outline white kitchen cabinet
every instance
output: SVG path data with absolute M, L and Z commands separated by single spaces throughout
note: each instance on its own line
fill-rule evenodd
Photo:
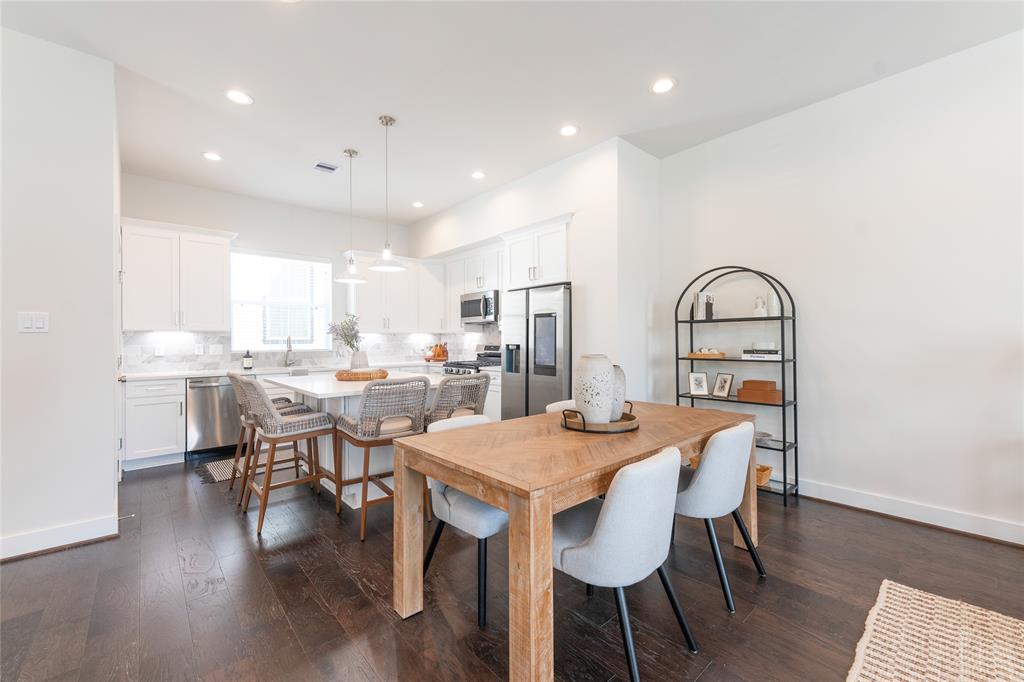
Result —
M 387 331 L 393 333 L 413 333 L 419 331 L 417 284 L 418 278 L 418 269 L 415 264 L 407 264 L 407 268 L 401 272 L 385 273 L 386 291 L 385 299 L 387 315 Z
M 513 289 L 531 286 L 533 268 L 535 264 L 536 238 L 531 234 L 508 240 L 506 247 L 506 259 L 508 275 L 507 289 Z
M 360 330 L 366 332 L 391 333 L 411 333 L 419 331 L 419 302 L 417 291 L 419 266 L 416 262 L 402 261 L 407 269 L 399 272 L 383 273 L 369 270 L 368 265 L 373 261 L 359 262 L 361 275 L 367 280 L 364 284 L 349 285 L 349 303 L 348 310 L 359 317 Z
M 418 331 L 426 333 L 442 333 L 448 330 L 446 317 L 448 313 L 446 294 L 446 269 L 443 263 L 426 262 L 421 264 L 419 268 L 417 289 L 419 326 Z
M 493 374 L 485 401 L 484 414 L 489 417 L 492 421 L 500 421 L 502 412 L 500 374 L 498 376 L 499 381 L 495 381 Z
M 465 282 L 464 293 L 499 289 L 501 285 L 501 251 L 497 249 L 488 249 L 471 254 L 465 258 Z
M 445 331 L 451 333 L 458 333 L 463 331 L 461 320 L 461 297 L 465 292 L 465 259 L 452 260 L 445 264 L 445 305 L 446 309 L 445 322 Z
M 506 280 L 506 289 L 512 289 L 550 284 L 568 281 L 567 229 L 565 225 L 560 223 L 556 226 L 550 226 L 515 235 L 506 239 L 506 259 L 508 276 Z
M 122 241 L 122 285 L 123 329 L 128 330 L 178 330 L 179 316 L 179 244 L 178 233 L 165 230 L 138 226 L 124 226 Z
M 225 239 L 197 234 L 182 233 L 180 237 L 179 274 L 181 329 L 191 331 L 220 331 L 230 329 L 230 257 L 229 242 Z
M 187 330 L 192 331 L 227 331 L 230 327 L 230 234 L 226 233 L 213 234 L 172 229 L 174 226 L 148 221 L 126 220 L 122 227 L 122 326 L 124 330 L 143 331 Z
M 185 383 L 182 379 L 169 381 L 135 382 L 129 384 L 126 391 L 125 408 L 125 460 L 133 460 L 185 452 L 186 443 L 185 404 Z

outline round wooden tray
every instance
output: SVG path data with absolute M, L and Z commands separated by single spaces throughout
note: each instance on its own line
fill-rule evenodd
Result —
M 388 377 L 388 371 L 383 369 L 368 369 L 366 370 L 340 370 L 335 373 L 336 380 L 341 381 L 350 381 L 357 382 L 385 379 Z
M 639 428 L 639 418 L 632 413 L 633 404 L 626 400 L 630 412 L 624 412 L 618 421 L 600 424 L 594 423 L 588 423 L 580 412 L 576 410 L 565 410 L 561 413 L 563 417 L 562 426 L 566 429 L 590 433 L 603 433 L 608 434 L 629 432 Z

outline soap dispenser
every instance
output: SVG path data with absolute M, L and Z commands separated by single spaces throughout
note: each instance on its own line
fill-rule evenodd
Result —
M 252 370 L 254 365 L 253 357 L 248 349 L 245 354 L 242 358 L 242 366 L 243 370 Z

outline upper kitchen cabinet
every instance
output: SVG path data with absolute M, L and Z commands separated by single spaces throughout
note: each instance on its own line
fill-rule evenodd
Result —
M 419 305 L 419 331 L 426 333 L 440 333 L 448 330 L 446 317 L 448 313 L 447 299 L 445 295 L 446 279 L 445 263 L 425 262 L 419 265 L 417 293 Z
M 475 292 L 500 289 L 501 285 L 501 248 L 482 250 L 469 255 L 465 259 L 465 285 L 463 293 Z
M 414 262 L 400 261 L 407 267 L 404 271 L 384 273 L 369 270 L 368 266 L 373 262 L 373 258 L 357 257 L 361 274 L 366 280 L 365 284 L 348 285 L 348 310 L 359 317 L 360 330 L 366 332 L 398 333 L 418 331 L 420 301 L 417 290 L 420 265 Z
M 181 328 L 188 331 L 217 331 L 230 329 L 230 251 L 229 240 L 197 234 L 181 233 L 180 238 L 179 278 L 180 294 Z
M 138 220 L 124 220 L 122 227 L 122 329 L 134 331 L 184 330 L 193 331 L 227 331 L 230 327 L 230 241 L 234 234 L 197 229 L 193 231 L 181 226 Z
M 515 289 L 568 281 L 567 225 L 561 221 L 557 224 L 517 233 L 506 238 L 506 259 L 508 275 L 506 289 Z

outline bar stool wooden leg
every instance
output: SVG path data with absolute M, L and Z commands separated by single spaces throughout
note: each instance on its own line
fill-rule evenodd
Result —
M 251 453 L 244 493 L 244 499 L 242 505 L 243 514 L 247 512 L 251 496 L 252 489 L 255 484 L 255 478 L 259 463 L 262 447 L 262 441 L 256 436 L 255 444 Z
M 320 459 L 318 436 L 310 439 L 309 438 L 310 448 L 309 464 L 311 468 L 310 475 L 314 476 L 312 483 L 314 490 L 318 496 L 320 493 L 319 465 Z
M 268 503 L 276 448 L 277 444 L 272 442 L 269 446 L 267 462 L 264 481 L 262 486 L 257 531 L 257 535 L 261 534 L 262 527 Z
M 299 445 L 299 441 L 295 441 L 292 443 L 294 459 L 293 457 L 293 461 L 296 479 L 300 477 L 299 458 L 300 452 Z
M 366 523 L 368 504 L 368 489 L 370 456 L 370 447 L 364 447 L 364 460 L 362 482 L 361 515 L 360 530 L 360 541 L 365 541 L 365 536 Z
M 242 425 L 240 428 L 240 432 L 236 446 L 233 462 L 233 466 L 229 486 L 229 491 L 233 489 L 233 485 L 239 470 L 239 462 L 242 455 L 246 432 L 246 426 Z
M 343 480 L 341 470 L 341 456 L 340 447 L 342 443 L 336 431 L 333 434 L 332 452 L 333 456 L 335 492 L 335 500 L 336 514 L 340 515 L 341 509 L 341 481 Z
M 256 440 L 255 429 L 251 427 L 247 427 L 247 436 L 245 446 L 243 463 L 241 471 L 240 484 L 240 491 L 237 506 L 242 504 L 248 482 L 248 478 L 251 464 L 252 452 Z

